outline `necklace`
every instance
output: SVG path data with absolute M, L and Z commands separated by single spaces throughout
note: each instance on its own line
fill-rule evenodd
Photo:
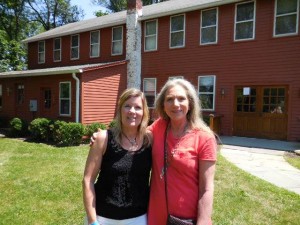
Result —
M 174 133 L 171 128 L 171 126 L 168 127 L 168 131 L 170 129 L 172 133 L 174 138 L 176 139 L 180 139 L 183 135 L 184 137 L 184 135 L 186 132 L 188 127 L 188 123 L 186 123 L 184 127 L 182 132 L 176 135 Z
M 132 148 L 133 146 L 137 145 L 136 139 L 137 135 L 133 140 L 131 140 L 127 137 L 128 136 L 124 134 L 126 133 L 122 133 L 129 142 L 131 145 Z

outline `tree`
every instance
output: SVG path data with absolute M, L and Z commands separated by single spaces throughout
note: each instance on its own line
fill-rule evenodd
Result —
M 93 4 L 102 6 L 106 8 L 112 12 L 117 12 L 121 11 L 126 10 L 127 6 L 127 0 L 92 0 Z M 144 5 L 148 5 L 160 2 L 166 1 L 168 0 L 142 0 L 143 4 Z
M 78 21 L 83 18 L 84 14 L 82 9 L 77 6 L 71 6 L 70 0 L 26 0 L 31 11 L 29 17 L 31 21 L 35 21 L 39 23 L 43 26 L 44 30 L 48 30 L 70 23 Z

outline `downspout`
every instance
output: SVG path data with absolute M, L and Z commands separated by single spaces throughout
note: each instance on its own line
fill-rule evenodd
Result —
M 76 81 L 76 113 L 75 122 L 78 123 L 79 123 L 79 111 L 80 107 L 79 109 L 80 103 L 80 81 L 78 77 L 76 77 L 76 72 L 75 74 L 73 71 L 72 76 Z M 80 71 L 81 73 L 83 72 L 81 71 Z

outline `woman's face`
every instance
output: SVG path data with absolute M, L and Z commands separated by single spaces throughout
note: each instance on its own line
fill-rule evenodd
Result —
M 141 97 L 130 97 L 129 99 L 125 101 L 121 109 L 121 117 L 122 125 L 125 127 L 138 127 L 141 123 L 143 115 L 143 105 Z
M 179 84 L 168 89 L 165 96 L 164 103 L 164 110 L 171 120 L 185 120 L 189 109 L 189 103 L 187 95 L 185 89 L 181 86 Z

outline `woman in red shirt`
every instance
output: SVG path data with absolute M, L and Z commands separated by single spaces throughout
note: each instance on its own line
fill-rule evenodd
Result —
M 163 87 L 156 100 L 156 108 L 159 118 L 148 128 L 152 135 L 152 169 L 150 191 L 150 199 L 148 213 L 148 225 L 165 225 L 167 220 L 167 206 L 165 192 L 165 181 L 167 173 L 167 182 L 168 205 L 169 213 L 181 218 L 189 218 L 195 220 L 197 225 L 207 225 L 212 224 L 211 219 L 213 202 L 214 182 L 214 178 L 217 144 L 213 133 L 201 118 L 200 105 L 199 98 L 193 85 L 189 82 L 183 79 L 169 80 Z M 167 172 L 164 172 L 164 148 L 165 144 L 167 153 Z

